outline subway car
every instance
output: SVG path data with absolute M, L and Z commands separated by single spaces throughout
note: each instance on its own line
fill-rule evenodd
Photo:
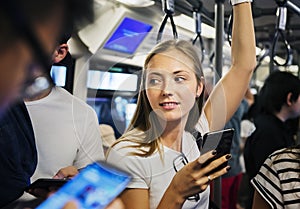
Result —
M 179 1 L 128 1 L 106 1 L 96 0 L 95 5 L 95 22 L 83 28 L 67 42 L 74 62 L 72 66 L 52 70 L 58 85 L 65 87 L 69 91 L 89 104 L 96 110 L 99 118 L 99 123 L 106 123 L 113 126 L 117 136 L 121 135 L 132 115 L 137 99 L 137 94 L 139 90 L 140 74 L 145 56 L 157 42 L 159 33 L 162 39 L 173 39 L 175 31 L 179 39 L 189 40 L 202 51 L 201 57 L 203 68 L 207 82 L 215 83 L 229 68 L 231 62 L 230 49 L 232 9 L 228 1 L 199 1 L 195 0 Z M 287 5 L 282 8 L 279 0 L 253 1 L 252 6 L 255 30 L 257 50 L 257 65 L 251 83 L 252 92 L 256 92 L 262 85 L 266 77 L 274 68 L 289 71 L 298 74 L 298 65 L 297 61 L 299 44 L 297 40 L 299 35 L 298 26 L 299 6 L 297 1 L 288 1 Z M 163 28 L 162 23 L 167 14 L 165 10 L 168 5 L 163 4 L 169 4 L 172 9 L 173 25 L 168 18 Z
M 232 8 L 229 1 L 219 0 L 212 1 L 190 0 L 136 0 L 132 1 L 122 0 L 109 1 L 103 0 L 95 0 L 95 21 L 91 24 L 84 27 L 68 42 L 74 62 L 71 68 L 64 69 L 62 73 L 56 71 L 61 78 L 56 78 L 63 81 L 61 85 L 90 105 L 96 111 L 99 124 L 111 125 L 115 139 L 122 135 L 128 126 L 135 110 L 139 92 L 144 59 L 155 44 L 162 40 L 175 39 L 181 39 L 189 41 L 195 45 L 201 53 L 201 61 L 207 89 L 212 88 L 219 79 L 230 69 L 231 59 Z M 299 78 L 299 63 L 298 59 L 300 31 L 299 27 L 300 3 L 295 0 L 261 0 L 252 2 L 252 9 L 256 40 L 256 53 L 257 63 L 249 87 L 254 96 L 259 92 L 269 74 L 277 70 L 290 72 Z M 220 179 L 214 181 L 214 188 L 212 198 L 216 208 L 222 208 L 221 186 Z M 298 117 L 291 122 L 297 142 L 298 140 Z
M 232 7 L 229 1 L 217 0 L 213 1 L 189 0 L 137 0 L 133 1 L 121 0 L 110 1 L 102 0 L 95 0 L 95 21 L 91 24 L 84 27 L 68 42 L 74 62 L 73 66 L 62 73 L 63 78 L 66 82 L 61 85 L 67 87 L 73 94 L 89 104 L 96 111 L 99 123 L 111 126 L 116 139 L 122 135 L 128 126 L 135 110 L 140 89 L 141 75 L 145 58 L 150 50 L 161 40 L 176 39 L 186 40 L 194 44 L 201 53 L 201 61 L 207 89 L 212 88 L 229 69 L 231 64 Z M 295 0 L 261 0 L 252 2 L 252 9 L 255 31 L 257 64 L 250 82 L 250 90 L 254 96 L 259 92 L 269 74 L 277 70 L 290 72 L 299 78 L 299 66 L 298 55 L 300 47 L 299 41 L 300 31 L 299 27 L 300 3 Z M 212 185 L 211 203 L 210 208 L 222 208 L 222 199 L 221 195 L 222 185 L 220 179 L 216 179 Z M 291 122 L 295 135 L 298 141 L 298 117 Z
M 88 146 L 88 149 L 76 150 L 75 145 L 69 144 L 76 151 L 73 164 L 76 174 L 63 176 L 63 171 L 59 170 L 51 176 L 40 177 L 49 171 L 54 161 L 58 161 L 68 154 L 68 148 L 62 151 L 68 141 L 58 145 L 50 144 L 57 147 L 57 152 L 44 147 L 35 139 L 37 157 L 33 157 L 39 168 L 38 159 L 49 159 L 49 169 L 41 170 L 37 179 L 34 173 L 24 189 L 25 193 L 41 197 L 36 188 L 50 191 L 54 185 L 57 192 L 46 200 L 27 204 L 27 195 L 20 195 L 22 204 L 14 202 L 10 205 L 0 199 L 0 206 L 6 209 L 23 207 L 78 209 L 111 208 L 109 204 L 114 208 L 139 208 L 185 208 L 234 209 L 250 209 L 255 200 L 254 208 L 260 205 L 265 208 L 300 208 L 300 199 L 284 196 L 285 192 L 292 194 L 291 190 L 282 192 L 284 200 L 279 200 L 281 190 L 271 182 L 275 179 L 259 173 L 262 177 L 249 177 L 248 172 L 252 167 L 247 166 L 250 157 L 258 153 L 246 147 L 256 129 L 254 117 L 263 113 L 258 112 L 262 99 L 256 100 L 261 92 L 265 92 L 269 76 L 276 72 L 288 72 L 299 80 L 300 26 L 300 0 L 117 0 L 93 0 L 94 21 L 77 26 L 78 30 L 67 40 L 68 57 L 61 62 L 53 64 L 50 73 L 52 80 L 57 87 L 64 89 L 75 97 L 71 112 L 85 120 L 91 110 L 91 118 L 95 115 L 97 133 L 91 132 L 91 135 L 100 133 L 102 141 L 101 158 L 91 151 L 96 144 L 87 144 L 80 140 L 81 133 L 76 130 L 95 127 L 81 127 L 73 121 L 76 141 L 76 146 Z M 208 103 L 201 111 L 189 112 L 200 101 L 211 101 L 210 92 L 214 99 L 222 102 L 225 97 L 235 99 L 226 88 L 222 93 L 214 93 L 214 89 L 222 89 L 217 84 L 232 69 L 237 70 L 232 65 L 232 43 L 240 37 L 233 37 L 234 26 L 234 15 L 232 2 L 249 5 L 253 21 L 246 20 L 242 28 L 250 33 L 242 38 L 249 39 L 249 47 L 244 43 L 237 49 L 252 51 L 253 59 L 246 60 L 246 64 L 250 63 L 249 78 L 242 76 L 231 81 L 233 92 L 240 87 L 247 89 L 251 99 L 243 113 L 239 112 L 241 105 L 228 103 Z M 157 58 L 160 52 L 155 52 L 149 59 L 149 54 L 157 44 L 173 40 L 182 40 L 192 45 L 198 56 L 190 65 L 203 71 L 199 74 L 182 73 L 181 69 L 164 74 L 154 67 L 162 63 L 168 58 Z M 168 88 L 184 83 L 194 79 L 198 89 L 193 94 L 193 102 L 188 112 L 181 105 L 190 94 L 182 93 L 186 86 L 180 86 L 182 102 L 176 102 Z M 293 137 L 293 146 L 299 144 L 299 125 L 300 105 L 299 101 L 299 110 L 290 117 L 283 120 L 289 135 Z M 178 128 L 175 124 L 176 108 L 180 109 L 185 124 L 180 132 L 179 143 L 162 142 L 164 137 L 174 137 Z M 220 122 L 213 123 L 210 119 L 218 118 L 213 112 L 216 104 L 225 112 L 229 109 L 231 117 L 220 114 Z M 158 88 L 164 88 L 162 94 L 166 99 L 158 104 L 151 103 L 146 97 L 154 98 Z M 182 189 L 189 183 L 175 179 L 182 173 L 189 177 L 196 186 L 187 190 Z M 25 100 L 30 119 L 33 115 L 34 102 Z M 289 107 L 297 103 L 298 97 L 289 96 L 285 101 Z M 225 122 L 235 117 L 239 117 L 237 128 Z M 31 119 L 34 135 L 37 128 L 41 128 L 42 124 Z M 129 149 L 127 155 L 118 154 L 115 147 Z M 154 73 L 142 74 L 149 64 L 152 63 Z M 273 186 L 271 191 L 266 191 L 260 181 L 266 182 Z M 247 134 L 240 132 L 242 121 L 247 123 Z M 68 207 L 65 203 L 76 200 L 77 206 Z M 176 196 L 170 192 L 170 188 L 183 192 Z M 80 107 L 86 104 L 90 110 L 85 114 Z M 299 195 L 300 185 L 295 183 L 296 188 L 293 194 Z M 51 131 L 55 132 L 58 124 L 50 124 Z M 180 60 L 186 53 L 174 53 Z M 189 64 L 175 61 L 171 66 Z M 58 122 L 63 115 L 52 114 Z M 152 118 L 151 112 L 155 107 L 162 110 L 157 110 Z M 78 159 L 84 155 L 88 156 L 88 161 Z M 273 171 L 271 165 L 263 164 L 265 168 Z M 300 175 L 291 177 L 296 183 Z M 253 22 L 255 40 L 251 35 Z M 98 163 L 83 164 L 97 159 Z M 145 117 L 149 117 L 149 122 L 143 124 Z M 58 162 L 62 169 L 66 167 L 62 162 Z M 154 56 L 159 61 L 150 63 Z M 240 80 L 249 81 L 248 87 Z M 292 181 L 286 176 L 284 183 Z M 151 91 L 144 91 L 146 87 L 150 86 Z M 251 49 L 251 41 L 255 42 L 255 46 Z M 196 123 L 193 118 L 193 114 L 198 117 Z M 42 152 L 53 153 L 44 156 Z M 204 157 L 214 159 L 213 163 Z M 143 83 L 146 77 L 152 78 Z M 236 62 L 246 69 L 240 62 Z M 205 112 L 206 108 L 212 112 Z

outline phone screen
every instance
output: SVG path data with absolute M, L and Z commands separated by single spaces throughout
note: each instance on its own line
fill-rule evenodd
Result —
M 71 200 L 76 201 L 79 209 L 100 209 L 104 208 L 117 196 L 123 191 L 129 182 L 131 178 L 129 174 L 113 167 L 105 163 L 101 162 L 96 162 L 89 165 L 85 168 L 76 176 L 62 187 L 55 193 L 52 195 L 41 204 L 35 209 L 61 209 L 67 202 Z

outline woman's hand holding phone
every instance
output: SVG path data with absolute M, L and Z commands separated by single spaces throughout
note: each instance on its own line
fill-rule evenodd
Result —
M 174 192 L 174 190 L 176 194 L 174 197 L 182 200 L 184 202 L 187 198 L 199 193 L 203 192 L 207 188 L 210 183 L 210 181 L 223 175 L 229 171 L 230 166 L 216 170 L 221 165 L 225 163 L 230 159 L 231 155 L 225 155 L 218 158 L 208 163 L 207 162 L 214 158 L 217 154 L 215 150 L 206 153 L 202 155 L 197 159 L 187 164 L 179 170 L 173 178 L 171 183 L 166 192 Z
M 201 150 L 200 151 L 201 153 L 205 153 L 209 150 L 214 150 L 216 151 L 216 155 L 211 159 L 206 162 L 203 166 L 205 166 L 210 163 L 214 160 L 220 157 L 225 155 L 229 156 L 231 149 L 232 142 L 234 133 L 234 129 L 230 128 L 232 129 L 228 129 L 210 132 L 205 134 L 203 138 L 203 146 Z M 228 164 L 226 161 L 225 163 L 221 165 L 215 169 L 211 171 L 211 173 L 227 166 Z

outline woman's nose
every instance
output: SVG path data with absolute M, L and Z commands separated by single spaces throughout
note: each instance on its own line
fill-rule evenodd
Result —
M 161 95 L 166 96 L 173 96 L 173 93 L 172 93 L 168 91 L 163 91 L 163 94 Z
M 164 96 L 172 96 L 173 94 L 174 89 L 172 88 L 174 88 L 171 81 L 167 82 L 166 80 L 164 87 L 163 85 L 162 94 Z

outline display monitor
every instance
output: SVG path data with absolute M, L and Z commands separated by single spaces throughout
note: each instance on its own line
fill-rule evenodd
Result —
M 54 64 L 51 68 L 50 75 L 54 82 L 56 86 L 59 86 L 64 87 L 66 84 L 67 71 L 67 67 L 65 66 L 55 66 Z
M 89 70 L 88 73 L 87 83 L 87 87 L 91 89 L 105 90 L 122 91 L 128 91 L 133 92 L 137 91 L 138 77 L 136 74 L 120 73 L 105 71 L 93 70 Z
M 67 53 L 67 54 L 63 60 L 62 60 L 58 63 L 53 64 L 50 71 L 50 75 L 53 81 L 56 86 L 59 86 L 65 89 L 72 94 L 73 90 L 74 77 L 75 63 L 70 53 Z
M 108 40 L 104 45 L 104 49 L 108 49 L 111 50 L 128 54 L 134 54 L 137 49 L 146 36 L 151 30 L 153 26 L 147 23 L 133 19 L 134 18 L 124 17 L 122 21 L 115 30 Z

